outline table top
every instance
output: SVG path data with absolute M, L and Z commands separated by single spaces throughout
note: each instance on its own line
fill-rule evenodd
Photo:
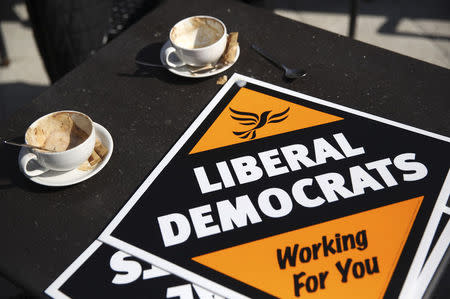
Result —
M 44 297 L 43 290 L 93 242 L 138 186 L 220 88 L 216 83 L 217 77 L 195 79 L 180 77 L 165 70 L 139 69 L 135 63 L 136 56 L 158 61 L 160 48 L 166 41 L 170 27 L 182 18 L 202 14 L 214 16 L 224 21 L 229 32 L 239 31 L 240 57 L 236 64 L 224 73 L 229 76 L 236 72 L 326 100 L 443 135 L 450 136 L 449 70 L 274 15 L 269 11 L 236 1 L 192 1 L 170 0 L 164 2 L 153 11 L 14 115 L 0 127 L 0 136 L 21 137 L 30 123 L 40 116 L 53 111 L 69 109 L 85 112 L 96 122 L 108 129 L 114 140 L 114 152 L 108 164 L 99 174 L 77 185 L 60 188 L 49 188 L 30 182 L 20 173 L 17 163 L 18 149 L 0 146 L 0 236 L 4 240 L 0 250 L 0 273 L 31 292 Z M 309 76 L 290 82 L 284 81 L 281 71 L 250 49 L 252 44 L 257 44 L 288 65 L 305 68 Z

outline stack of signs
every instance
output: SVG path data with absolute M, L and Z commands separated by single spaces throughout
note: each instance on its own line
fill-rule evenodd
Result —
M 338 298 L 421 298 L 446 252 L 450 240 L 449 207 L 450 182 L 448 154 L 450 150 L 449 138 L 408 126 L 235 74 L 212 100 L 150 174 L 102 234 L 45 292 L 57 298 L 115 297 L 122 298 L 313 298 L 317 297 Z

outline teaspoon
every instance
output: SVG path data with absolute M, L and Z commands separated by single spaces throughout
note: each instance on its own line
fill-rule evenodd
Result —
M 278 67 L 284 70 L 284 76 L 289 79 L 294 79 L 303 77 L 307 75 L 306 71 L 301 69 L 295 69 L 286 67 L 285 65 L 280 63 L 273 58 L 267 54 L 260 48 L 257 46 L 253 44 L 252 47 L 254 50 L 274 64 Z
M 214 66 L 211 64 L 207 64 L 207 65 L 199 67 L 195 67 L 185 66 L 187 67 L 189 72 L 194 74 L 195 73 L 206 72 L 218 67 L 220 65 L 216 65 Z M 166 65 L 149 63 L 143 61 L 137 60 L 135 60 L 136 63 L 140 65 L 151 67 L 161 68 L 166 69 L 170 69 L 172 68 Z
M 26 144 L 21 143 L 17 143 L 9 141 L 3 140 L 4 143 L 10 145 L 18 146 L 21 147 L 25 147 L 35 149 L 43 150 L 44 151 L 55 152 L 57 151 L 47 149 L 45 148 L 40 147 Z

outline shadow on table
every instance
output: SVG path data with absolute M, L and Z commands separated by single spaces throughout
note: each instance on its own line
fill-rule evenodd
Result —
M 435 40 L 450 41 L 450 36 L 443 35 L 437 34 L 429 34 L 421 32 L 420 33 L 400 32 L 398 30 L 399 25 L 403 17 L 394 15 L 395 16 L 388 16 L 385 22 L 379 27 L 378 32 L 384 34 L 398 35 L 399 36 L 417 38 L 425 38 Z
M 46 186 L 42 186 L 37 184 L 30 181 L 20 172 L 18 164 L 18 157 L 20 148 L 3 144 L 0 144 L 0 190 L 5 190 L 17 187 L 24 189 L 30 192 L 39 193 L 43 193 L 54 192 L 63 188 L 51 188 Z M 15 142 L 22 143 L 23 141 L 23 137 L 17 137 L 10 140 Z
M 20 108 L 28 104 L 48 88 L 48 86 L 44 85 L 39 85 L 31 84 L 23 82 L 11 82 L 9 83 L 0 83 L 0 121 L 8 119 L 12 115 Z
M 191 84 L 194 82 L 199 83 L 203 81 L 208 79 L 208 77 L 202 78 L 191 78 L 181 77 L 174 74 L 170 72 L 166 69 L 156 67 L 152 67 L 140 65 L 137 64 L 137 69 L 133 74 L 120 73 L 117 75 L 124 77 L 154 78 L 158 79 L 165 82 L 182 85 L 187 83 Z M 149 44 L 140 50 L 136 55 L 135 60 L 143 61 L 147 63 L 161 65 L 160 56 L 160 51 L 164 44 L 162 41 L 157 43 Z

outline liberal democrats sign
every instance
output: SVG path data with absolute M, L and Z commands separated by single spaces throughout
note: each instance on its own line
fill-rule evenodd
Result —
M 444 183 L 448 172 L 450 147 L 448 138 L 403 125 L 235 74 L 181 137 L 101 235 L 100 240 L 224 297 L 287 298 L 324 296 L 369 298 L 396 297 L 413 283 L 431 245 L 422 245 L 423 258 L 414 259 L 439 195 L 445 197 L 449 183 Z M 435 233 L 430 229 L 428 239 Z

